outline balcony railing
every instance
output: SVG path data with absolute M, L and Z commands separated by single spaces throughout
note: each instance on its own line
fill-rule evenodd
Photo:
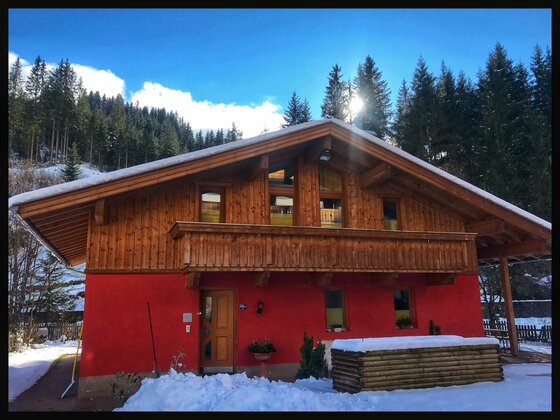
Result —
M 175 255 L 182 256 L 183 269 L 191 271 L 262 271 L 395 272 L 428 272 L 475 273 L 477 269 L 475 234 L 465 233 L 402 231 L 382 231 L 362 229 L 283 226 L 187 222 L 176 222 L 169 234 L 175 239 Z

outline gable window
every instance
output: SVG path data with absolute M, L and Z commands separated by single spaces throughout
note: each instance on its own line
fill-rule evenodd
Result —
M 292 226 L 294 223 L 294 166 L 293 162 L 286 162 L 273 166 L 269 170 L 268 178 L 269 188 L 270 214 L 270 225 Z
M 342 290 L 326 290 L 325 293 L 326 326 L 326 328 L 332 330 L 337 329 L 345 329 L 346 325 L 345 319 L 344 300 L 344 294 Z
M 397 201 L 393 199 L 383 199 L 383 210 L 384 230 L 398 230 L 399 228 L 398 224 L 397 209 Z
M 397 327 L 402 328 L 409 328 L 414 326 L 414 322 L 411 305 L 411 295 L 409 290 L 403 289 L 394 290 L 394 299 L 395 321 Z
M 342 177 L 340 173 L 331 170 L 321 165 L 319 168 L 319 186 L 320 204 L 321 226 L 331 228 L 339 228 L 343 227 L 343 201 L 344 195 L 343 190 Z
M 224 207 L 223 192 L 219 189 L 201 189 L 200 202 L 200 221 L 208 223 L 220 223 L 224 221 Z

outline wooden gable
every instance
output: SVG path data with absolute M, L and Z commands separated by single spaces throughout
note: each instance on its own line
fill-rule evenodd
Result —
M 184 257 L 169 232 L 176 222 L 197 222 L 200 210 L 198 200 L 200 185 L 223 187 L 225 203 L 225 224 L 265 225 L 269 223 L 267 168 L 287 160 L 296 162 L 295 200 L 298 210 L 295 216 L 295 226 L 320 226 L 319 216 L 318 166 L 323 165 L 342 174 L 344 182 L 344 228 L 382 230 L 382 197 L 391 197 L 399 202 L 400 230 L 407 231 L 470 233 L 475 235 L 479 262 L 494 262 L 505 256 L 520 259 L 535 259 L 551 253 L 551 229 L 536 219 L 469 187 L 438 170 L 433 170 L 409 155 L 352 126 L 335 119 L 308 123 L 249 139 L 161 161 L 115 172 L 106 182 L 94 185 L 77 182 L 78 187 L 55 194 L 33 195 L 34 199 L 16 201 L 18 213 L 31 230 L 50 248 L 72 265 L 87 261 L 89 267 L 96 269 L 114 269 L 177 270 Z M 320 162 L 321 152 L 327 148 L 332 152 L 329 162 Z

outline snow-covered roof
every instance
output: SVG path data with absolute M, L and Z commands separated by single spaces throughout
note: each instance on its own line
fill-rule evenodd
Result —
M 267 142 L 290 133 L 321 125 L 331 120 L 320 120 L 289 127 L 257 136 L 203 149 L 126 168 L 74 181 L 56 185 L 24 193 L 11 197 L 8 202 L 8 206 L 10 209 L 25 203 L 58 195 L 118 180 L 153 171 L 186 163 L 255 144 Z
M 495 338 L 479 337 L 465 337 L 454 335 L 430 335 L 428 336 L 413 336 L 391 337 L 369 338 L 345 339 L 338 339 L 333 341 L 331 348 L 344 351 L 363 352 L 381 350 L 390 350 L 420 348 L 447 347 L 471 345 L 498 345 L 499 341 Z
M 20 194 L 10 198 L 8 202 L 8 208 L 13 209 L 22 204 L 121 179 L 193 161 L 237 149 L 261 143 L 265 143 L 288 134 L 327 124 L 333 124 L 345 129 L 358 136 L 392 153 L 400 156 L 417 165 L 470 191 L 483 198 L 509 210 L 514 213 L 539 225 L 546 229 L 551 230 L 551 223 L 544 220 L 463 180 L 444 171 L 352 125 L 337 119 L 313 121 L 289 127 L 257 136 L 196 151 L 111 172 Z

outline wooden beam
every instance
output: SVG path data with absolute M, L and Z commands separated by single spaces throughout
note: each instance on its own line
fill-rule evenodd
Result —
M 504 302 L 504 306 L 506 314 L 507 323 L 509 339 L 510 340 L 511 352 L 514 356 L 519 354 L 519 350 L 513 305 L 509 275 L 509 267 L 507 257 L 500 257 L 500 269 L 502 285 L 502 291 Z
M 399 273 L 374 273 L 370 275 L 370 282 L 374 282 L 377 284 L 387 287 L 393 287 L 396 283 L 396 281 L 399 277 Z
M 364 189 L 379 185 L 383 183 L 391 178 L 391 168 L 387 163 L 381 163 L 376 166 L 362 173 L 359 178 L 360 188 Z
M 427 273 L 425 277 L 425 284 L 429 286 L 436 285 L 449 285 L 454 284 L 456 273 Z
M 101 199 L 96 201 L 95 206 L 94 217 L 95 215 L 95 221 L 97 225 L 105 225 L 107 221 L 107 214 L 106 201 L 105 199 Z
M 306 163 L 312 163 L 318 161 L 323 150 L 327 150 L 332 151 L 332 140 L 330 136 L 326 136 L 326 137 L 320 140 L 310 147 L 305 155 L 305 159 Z
M 257 272 L 252 272 L 252 285 L 255 287 L 263 287 L 267 285 L 268 285 L 270 274 L 270 272 L 266 271 L 261 271 Z
M 333 276 L 333 272 L 310 272 L 309 275 L 313 282 L 314 283 L 318 286 L 325 287 L 329 287 Z
M 252 160 L 251 164 L 250 164 L 248 169 L 246 169 L 246 178 L 248 181 L 252 181 L 260 176 L 263 172 L 267 171 L 269 166 L 269 162 L 268 155 L 262 155 L 256 159 Z
M 189 288 L 198 288 L 200 282 L 201 272 L 187 272 L 186 275 L 186 287 Z
M 466 232 L 476 233 L 480 236 L 488 236 L 504 232 L 505 230 L 505 224 L 503 220 L 496 218 L 491 218 L 489 219 L 483 220 L 471 223 L 465 225 Z
M 478 259 L 484 259 L 508 257 L 512 256 L 530 254 L 551 251 L 544 240 L 528 240 L 521 242 L 510 244 L 506 244 L 498 246 L 481 248 L 477 248 Z

